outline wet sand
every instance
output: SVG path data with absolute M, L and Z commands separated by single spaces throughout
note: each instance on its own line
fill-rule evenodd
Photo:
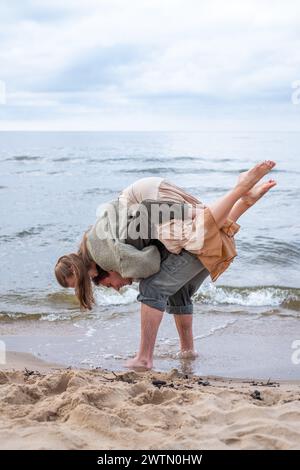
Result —
M 292 345 L 299 339 L 299 319 L 285 316 L 252 314 L 247 316 L 236 313 L 208 313 L 194 315 L 194 331 L 195 347 L 200 356 L 194 361 L 183 361 L 178 358 L 179 341 L 173 317 L 166 314 L 159 330 L 154 355 L 154 367 L 156 371 L 167 372 L 173 368 L 189 374 L 242 378 L 255 378 L 265 380 L 300 380 L 300 365 L 292 360 L 296 352 Z M 124 365 L 129 357 L 133 357 L 139 345 L 140 319 L 138 309 L 130 311 L 126 307 L 118 310 L 111 308 L 107 316 L 84 316 L 68 321 L 47 321 L 35 320 L 1 321 L 1 340 L 5 343 L 7 350 L 32 353 L 43 360 L 77 368 L 99 367 L 116 371 L 125 371 Z

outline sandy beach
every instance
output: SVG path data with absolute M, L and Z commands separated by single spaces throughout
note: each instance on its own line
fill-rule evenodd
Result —
M 228 379 L 213 377 L 202 377 L 180 373 L 176 368 L 164 373 L 151 371 L 139 372 L 114 372 L 102 369 L 72 369 L 45 362 L 27 353 L 7 352 L 7 363 L 1 366 L 0 375 L 0 445 L 2 449 L 177 449 L 300 449 L 300 382 L 280 382 Z

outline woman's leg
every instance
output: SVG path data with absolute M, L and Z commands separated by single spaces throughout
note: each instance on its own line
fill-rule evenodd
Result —
M 223 226 L 230 212 L 235 204 L 239 199 L 247 194 L 253 186 L 275 166 L 275 162 L 269 160 L 259 164 L 247 171 L 242 173 L 239 177 L 237 185 L 224 196 L 220 198 L 216 201 L 208 206 L 211 211 L 214 218 L 219 228 Z
M 228 218 L 229 218 L 235 222 L 240 218 L 242 214 L 246 212 L 251 206 L 245 204 L 240 198 L 234 205 L 229 214 Z
M 269 191 L 273 187 L 277 184 L 274 179 L 270 179 L 269 181 L 256 186 L 249 191 L 235 203 L 228 216 L 231 219 L 235 222 L 240 218 L 242 214 L 248 210 L 251 207 Z

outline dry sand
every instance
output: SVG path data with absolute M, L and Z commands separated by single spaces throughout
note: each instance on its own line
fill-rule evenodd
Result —
M 168 373 L 146 372 L 121 372 L 115 373 L 99 369 L 86 370 L 60 368 L 54 364 L 48 364 L 28 354 L 18 353 L 8 353 L 6 367 L 2 366 L 0 372 L 0 449 L 198 449 L 300 449 L 300 384 L 296 382 L 272 383 L 211 377 L 182 376 L 175 368 Z

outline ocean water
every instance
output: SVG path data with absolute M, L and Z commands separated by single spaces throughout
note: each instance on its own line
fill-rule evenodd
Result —
M 0 217 L 1 268 L 0 281 L 0 321 L 1 335 L 24 335 L 19 344 L 42 356 L 62 361 L 67 354 L 69 364 L 84 364 L 114 367 L 114 362 L 134 354 L 138 344 L 139 326 L 138 322 L 137 283 L 119 292 L 99 287 L 96 294 L 97 304 L 93 312 L 81 313 L 71 290 L 64 290 L 57 285 L 53 272 L 56 259 L 63 254 L 75 251 L 83 233 L 95 220 L 98 205 L 115 197 L 125 187 L 137 179 L 146 176 L 162 176 L 187 190 L 207 204 L 221 196 L 234 185 L 239 173 L 263 159 L 273 159 L 278 163 L 271 175 L 279 184 L 239 220 L 241 229 L 236 238 L 238 256 L 227 271 L 213 285 L 208 277 L 195 296 L 195 319 L 200 331 L 195 331 L 198 338 L 217 335 L 236 324 L 236 320 L 265 322 L 266 318 L 278 319 L 281 329 L 292 320 L 296 338 L 300 333 L 300 292 L 299 273 L 300 251 L 300 193 L 299 188 L 300 166 L 300 144 L 297 132 L 267 133 L 126 132 L 72 133 L 0 132 Z M 172 318 L 167 315 L 158 337 L 156 353 L 158 369 L 164 357 L 175 358 L 178 344 Z M 38 331 L 40 336 L 49 332 L 51 339 L 47 350 L 45 341 L 26 346 L 25 332 Z M 75 339 L 62 351 L 53 347 L 53 333 L 64 332 L 66 337 Z M 95 344 L 92 355 L 88 348 L 92 338 Z

